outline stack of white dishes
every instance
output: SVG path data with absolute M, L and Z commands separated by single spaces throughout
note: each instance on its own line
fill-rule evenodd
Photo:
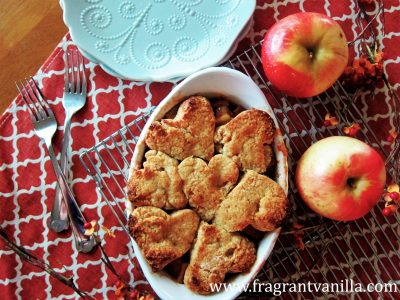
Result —
M 72 39 L 85 56 L 93 62 L 98 63 L 107 72 L 117 77 L 133 80 L 150 81 L 166 81 L 187 76 L 201 69 L 211 66 L 220 65 L 234 53 L 240 40 L 246 35 L 252 25 L 252 17 L 257 0 L 99 0 L 60 0 L 61 5 L 64 11 L 64 21 L 70 31 Z

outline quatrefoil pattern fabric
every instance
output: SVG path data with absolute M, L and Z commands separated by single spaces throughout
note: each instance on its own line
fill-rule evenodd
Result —
M 59 271 L 64 267 L 74 278 L 78 287 L 98 299 L 115 299 L 113 283 L 117 280 L 106 268 L 100 259 L 100 253 L 82 254 L 77 252 L 70 232 L 55 234 L 47 227 L 56 185 L 56 181 L 47 152 L 34 132 L 27 109 L 21 98 L 17 97 L 0 119 L 0 224 L 14 240 Z M 119 273 L 140 290 L 152 290 L 143 276 L 127 237 L 121 228 L 79 160 L 79 155 L 83 150 L 88 149 L 160 102 L 176 83 L 163 83 L 128 81 L 113 77 L 92 61 L 86 60 L 89 80 L 87 105 L 72 120 L 72 156 L 69 173 L 73 190 L 87 219 L 94 219 L 115 231 L 116 238 L 105 238 L 105 248 Z M 395 237 L 400 235 L 399 227 L 382 220 L 382 226 L 371 222 L 365 231 L 363 227 L 355 233 L 346 232 L 341 234 L 332 229 L 323 239 L 337 239 L 341 249 L 327 249 L 326 264 L 320 261 L 309 274 L 306 269 L 313 264 L 313 259 L 324 249 L 319 241 L 308 248 L 261 273 L 260 278 L 291 282 L 298 280 L 300 275 L 308 274 L 308 280 L 316 282 L 334 282 L 343 278 L 343 274 L 358 281 L 373 282 L 378 271 L 387 272 L 394 275 L 389 279 L 398 280 L 398 245 Z M 331 15 L 344 27 L 348 40 L 353 40 L 360 32 L 355 24 L 356 8 L 353 0 L 305 0 L 301 1 L 281 0 L 258 0 L 252 27 L 249 33 L 240 44 L 236 54 L 240 53 L 261 40 L 266 31 L 278 20 L 292 13 L 303 11 L 315 11 Z M 3 299 L 76 299 L 78 295 L 44 272 L 22 261 L 0 241 L 0 293 Z M 63 54 L 67 46 L 75 47 L 67 35 L 40 69 L 36 77 L 57 118 L 59 124 L 63 124 L 65 116 L 62 106 L 63 86 Z M 399 55 L 400 31 L 398 24 L 400 17 L 399 1 L 387 0 L 385 4 L 385 35 L 378 38 L 385 53 L 385 67 L 389 81 L 396 90 L 400 87 Z M 392 100 L 387 90 L 379 86 L 374 101 L 368 97 L 368 93 L 362 94 L 357 104 L 383 145 L 388 146 L 386 139 L 387 133 L 394 128 Z M 179 30 L 189 21 L 188 15 L 172 14 L 169 18 L 158 21 L 149 17 L 140 29 L 144 35 L 147 28 L 151 34 L 151 43 L 143 43 L 152 59 L 164 64 L 165 57 L 159 56 L 156 42 L 163 42 L 157 32 L 171 28 Z M 136 20 L 135 14 L 145 10 L 146 4 L 159 5 L 174 5 L 172 0 L 150 0 L 146 1 L 122 1 L 114 8 L 129 25 Z M 90 28 L 102 27 L 113 24 L 107 12 L 102 12 L 100 0 L 86 0 L 87 7 L 98 6 L 99 13 L 89 9 L 82 17 Z M 298 136 L 305 137 L 306 131 L 294 132 L 289 122 L 281 115 L 282 121 L 291 138 L 299 142 L 290 144 L 289 153 L 305 149 Z M 112 49 L 117 43 L 99 38 L 95 43 L 99 50 Z M 55 150 L 59 154 L 62 139 L 61 126 L 53 141 Z M 192 52 L 191 45 L 183 40 L 176 44 L 177 48 Z M 323 121 L 310 109 L 311 121 L 320 127 Z M 227 3 L 227 0 L 206 0 L 217 5 Z M 282 250 L 278 242 L 274 251 L 285 254 L 289 249 Z M 356 255 L 351 254 L 350 246 L 357 249 Z M 358 275 L 351 274 L 351 268 L 358 269 Z M 358 55 L 359 49 L 354 49 L 351 56 Z M 188 57 L 183 50 L 182 63 Z M 261 81 L 254 75 L 255 82 L 262 85 Z M 366 240 L 370 241 L 372 247 L 366 246 Z M 124 67 L 122 56 L 117 56 Z M 194 4 L 201 1 L 185 1 Z M 390 237 L 390 243 L 383 243 Z M 144 56 L 139 61 L 147 61 Z M 382 21 L 378 20 L 381 29 Z M 296 103 L 293 110 L 299 107 Z

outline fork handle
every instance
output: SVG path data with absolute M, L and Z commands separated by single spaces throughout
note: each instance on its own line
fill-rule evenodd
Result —
M 63 200 L 63 195 L 60 189 L 60 185 L 57 185 L 53 204 L 53 208 L 51 212 L 49 227 L 56 232 L 60 232 L 65 230 L 69 228 L 68 215 L 66 209 L 65 203 Z M 62 147 L 60 159 L 60 166 L 62 174 L 67 178 L 67 169 L 69 156 L 68 155 L 69 141 L 71 125 L 71 115 L 67 113 L 65 118 L 64 131 L 62 143 Z M 68 203 L 72 200 L 67 199 Z
M 62 143 L 61 155 L 60 160 L 60 167 L 63 174 L 67 177 L 67 169 L 69 157 L 69 143 L 70 139 L 71 121 L 72 115 L 68 114 L 67 112 L 64 127 L 64 133 Z
M 55 171 L 57 179 L 65 204 L 67 208 L 70 222 L 75 239 L 75 241 L 78 251 L 83 252 L 90 252 L 96 244 L 96 242 L 93 236 L 84 236 L 84 225 L 86 221 L 76 201 L 72 191 L 68 184 L 66 179 L 64 175 L 61 171 L 60 165 L 58 163 L 53 150 L 51 143 L 48 148 L 49 155 Z

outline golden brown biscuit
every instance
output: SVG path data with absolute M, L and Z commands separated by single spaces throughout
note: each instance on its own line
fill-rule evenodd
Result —
M 200 219 L 196 213 L 189 209 L 181 210 L 174 212 L 170 215 L 158 208 L 148 206 L 135 208 L 130 216 L 128 225 L 130 233 L 141 249 L 148 263 L 154 271 L 158 271 L 162 269 L 169 263 L 185 254 L 190 248 L 196 234 Z
M 240 113 L 228 123 L 217 128 L 214 138 L 214 142 L 218 144 L 216 148 L 219 152 L 233 159 L 239 166 L 241 170 L 253 170 L 259 173 L 265 173 L 271 161 L 271 149 L 269 145 L 273 142 L 275 131 L 274 123 L 269 114 L 263 111 L 255 109 L 251 109 Z
M 276 182 L 266 176 L 262 175 L 250 170 L 243 177 L 237 186 L 230 192 L 226 198 L 220 205 L 215 217 L 215 224 L 230 232 L 243 230 L 246 226 L 251 225 L 256 229 L 262 231 L 271 231 L 278 227 L 285 217 L 288 205 L 288 201 L 284 191 Z
M 239 171 L 235 162 L 229 158 L 221 154 L 213 157 L 208 164 L 200 158 L 188 157 L 180 163 L 178 168 L 179 174 L 183 181 L 183 190 L 189 201 L 189 205 L 198 213 L 203 220 L 210 221 L 214 218 L 216 210 L 223 199 L 237 181 L 239 175 Z
M 195 243 L 191 252 L 190 262 L 184 277 L 184 283 L 188 288 L 197 293 L 206 295 L 212 293 L 211 284 L 223 283 L 225 276 L 228 272 L 233 273 L 248 271 L 254 263 L 256 259 L 256 249 L 252 242 L 236 233 L 230 233 L 214 225 L 210 225 L 205 222 L 201 222 Z
M 188 157 L 193 156 L 199 157 L 207 160 L 211 159 L 214 152 L 214 146 L 213 139 L 215 127 L 215 117 L 211 106 L 209 102 L 206 98 L 199 96 L 193 96 L 183 102 L 180 106 L 174 119 L 165 119 L 154 122 L 150 127 L 146 139 L 146 143 L 150 149 L 159 150 L 177 159 L 182 160 Z
M 154 206 L 159 208 L 172 209 L 177 209 L 185 207 L 187 203 L 187 199 L 183 192 L 183 183 L 178 173 L 178 161 L 159 151 L 150 150 L 145 154 L 146 160 L 143 165 L 143 169 L 135 170 L 132 173 L 127 183 L 127 198 L 135 206 Z

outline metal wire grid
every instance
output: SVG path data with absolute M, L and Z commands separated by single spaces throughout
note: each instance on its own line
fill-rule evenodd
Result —
M 296 163 L 303 152 L 316 140 L 333 135 L 340 135 L 343 124 L 336 127 L 321 127 L 326 113 L 333 113 L 342 119 L 357 122 L 363 125 L 361 138 L 378 149 L 387 160 L 386 164 L 390 174 L 396 173 L 397 159 L 393 159 L 394 147 L 378 139 L 379 133 L 372 130 L 366 118 L 340 83 L 336 83 L 329 91 L 312 99 L 304 100 L 289 99 L 275 90 L 263 75 L 259 53 L 260 43 L 228 62 L 229 67 L 239 70 L 251 77 L 262 89 L 274 110 L 280 127 L 283 132 L 289 155 L 289 197 L 293 212 L 291 222 L 299 222 L 305 226 L 315 226 L 313 230 L 307 230 L 304 237 L 305 249 L 299 250 L 292 235 L 282 234 L 278 240 L 275 249 L 257 278 L 262 282 L 293 282 L 340 283 L 349 278 L 365 286 L 369 283 L 383 283 L 400 278 L 400 258 L 396 244 L 400 242 L 399 219 L 397 215 L 384 219 L 377 207 L 369 215 L 355 222 L 348 223 L 336 222 L 323 219 L 309 211 L 299 199 L 293 180 Z M 137 140 L 150 114 L 145 114 L 80 155 L 80 158 L 86 170 L 93 178 L 102 197 L 107 203 L 123 229 L 129 234 L 125 226 L 127 219 L 124 213 L 125 187 L 129 170 L 130 162 Z M 346 299 L 350 296 L 355 299 L 397 299 L 393 293 L 383 292 L 366 293 L 353 295 L 317 291 L 310 293 L 302 293 L 296 294 L 286 293 L 280 296 L 286 299 Z M 261 289 L 261 293 L 245 293 L 240 297 L 248 299 L 253 298 L 258 299 L 272 295 Z
M 399 277 L 399 263 L 400 259 L 396 245 L 400 238 L 400 234 L 397 227 L 400 223 L 398 216 L 388 219 L 383 218 L 377 207 L 369 215 L 355 222 L 344 224 L 322 220 L 307 210 L 299 199 L 295 185 L 293 181 L 296 163 L 306 148 L 319 139 L 333 135 L 341 135 L 343 124 L 337 128 L 320 126 L 323 122 L 326 113 L 332 113 L 351 122 L 356 122 L 363 125 L 362 139 L 375 147 L 387 158 L 386 163 L 389 174 L 397 173 L 398 163 L 396 155 L 397 145 L 390 147 L 382 142 L 371 128 L 365 116 L 339 82 L 334 85 L 331 90 L 306 102 L 303 100 L 289 99 L 275 90 L 263 77 L 259 45 L 253 47 L 229 62 L 229 66 L 243 72 L 255 80 L 263 90 L 274 109 L 280 128 L 284 130 L 286 144 L 289 150 L 289 156 L 290 166 L 289 170 L 290 186 L 289 198 L 294 209 L 293 219 L 309 226 L 314 226 L 323 223 L 322 228 L 311 233 L 306 232 L 305 237 L 308 243 L 303 251 L 299 251 L 292 241 L 285 236 L 279 239 L 276 248 L 267 265 L 259 277 L 261 281 L 278 282 L 296 281 L 329 282 L 334 282 L 338 283 L 347 278 L 354 277 L 355 281 L 365 284 L 373 282 L 388 282 Z M 296 295 L 285 294 L 285 298 L 299 298 L 303 299 L 328 298 L 347 295 L 328 295 L 324 292 L 309 294 L 305 293 Z M 383 299 L 395 299 L 395 295 L 391 293 L 373 293 L 369 294 L 355 294 L 354 298 L 364 298 L 375 299 L 379 296 Z M 353 245 L 354 240 L 359 244 Z M 367 238 L 366 232 L 370 234 Z

